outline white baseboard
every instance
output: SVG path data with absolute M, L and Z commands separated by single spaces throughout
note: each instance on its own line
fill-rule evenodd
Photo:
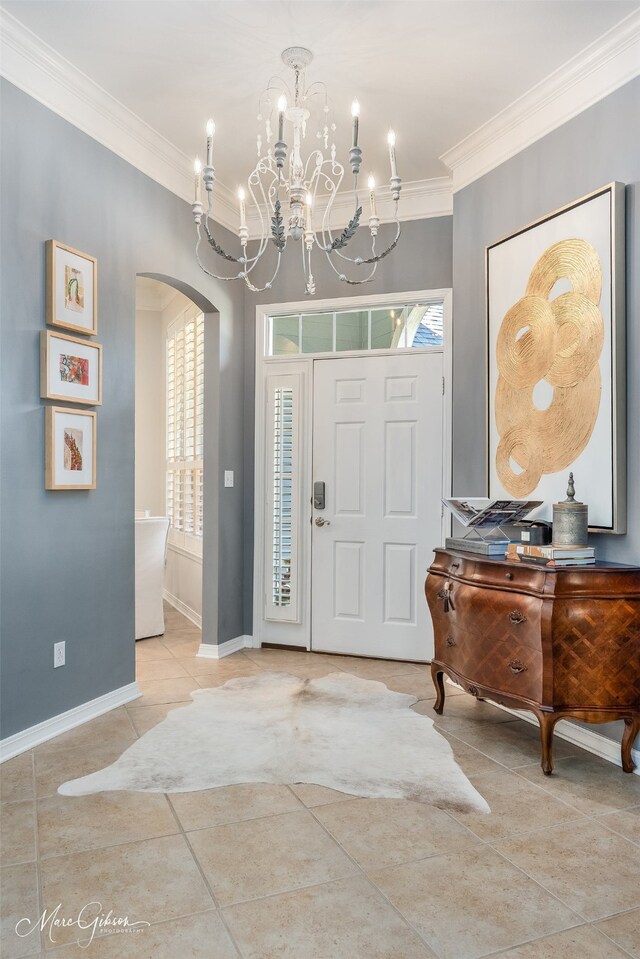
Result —
M 201 658 L 210 659 L 221 659 L 240 650 L 253 647 L 253 637 L 248 635 L 241 635 L 218 645 L 208 644 L 201 644 L 198 651 L 197 656 Z
M 584 727 L 567 720 L 559 720 L 555 727 L 554 735 L 584 749 L 621 767 L 621 745 L 619 741 L 610 739 L 589 728 Z M 539 725 L 536 717 L 527 711 L 515 710 L 491 701 L 493 705 L 535 726 Z M 634 748 L 632 752 L 632 760 L 635 764 L 634 774 L 640 775 L 640 749 Z
M 200 629 L 202 628 L 202 616 L 167 590 L 164 588 L 163 593 L 164 600 L 180 612 Z
M 113 709 L 141 697 L 141 692 L 135 682 L 103 695 L 6 738 L 0 741 L 0 763 L 12 758 L 38 745 L 87 722 Z

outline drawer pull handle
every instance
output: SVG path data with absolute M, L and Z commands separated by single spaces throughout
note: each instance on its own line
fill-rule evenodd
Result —
M 452 647 L 456 645 L 456 641 L 453 637 L 449 636 L 448 636 L 446 640 L 446 643 L 447 647 Z
M 508 572 L 505 574 L 505 578 L 508 580 L 513 580 L 514 575 L 512 572 Z
M 513 625 L 517 625 L 522 623 L 526 621 L 526 616 L 518 610 L 514 610 L 509 613 L 509 620 Z
M 455 606 L 453 601 L 452 590 L 453 584 L 451 581 L 447 580 L 441 590 L 437 593 L 437 597 L 443 600 L 443 612 L 448 613 L 450 609 L 455 611 Z
M 518 659 L 514 659 L 509 662 L 509 667 L 512 673 L 519 674 L 525 672 L 528 668 L 522 661 Z
M 454 570 L 459 568 L 460 564 L 460 562 L 458 561 L 451 563 L 451 569 Z

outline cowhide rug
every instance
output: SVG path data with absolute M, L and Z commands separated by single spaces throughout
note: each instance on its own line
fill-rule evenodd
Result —
M 127 749 L 115 763 L 93 774 L 64 783 L 58 790 L 62 795 L 77 796 L 112 790 L 163 792 L 185 792 L 244 783 L 314 783 L 363 798 L 405 798 L 453 810 L 488 812 L 489 807 L 458 766 L 449 743 L 436 731 L 430 718 L 416 713 L 409 707 L 418 700 L 410 695 L 391 691 L 382 683 L 339 673 L 305 681 L 285 673 L 268 673 L 230 680 L 220 687 L 193 691 L 193 703 L 171 711 L 166 718 Z

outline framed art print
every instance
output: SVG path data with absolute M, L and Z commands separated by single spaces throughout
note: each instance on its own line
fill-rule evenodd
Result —
M 87 490 L 96 488 L 96 422 L 97 416 L 95 412 L 62 407 L 51 406 L 46 408 L 45 488 L 51 490 Z
M 89 335 L 97 334 L 97 259 L 91 255 L 83 253 L 54 240 L 48 240 L 46 246 L 46 324 Z
M 574 473 L 577 499 L 588 504 L 591 532 L 625 533 L 626 529 L 625 341 L 624 288 L 624 184 L 612 183 L 546 216 L 486 248 L 488 364 L 488 497 L 544 500 L 545 506 L 538 516 L 550 520 L 552 504 L 564 498 L 569 470 Z
M 81 404 L 97 406 L 102 404 L 102 346 L 94 341 L 86 340 L 49 330 L 40 332 L 40 368 L 41 398 L 68 401 Z

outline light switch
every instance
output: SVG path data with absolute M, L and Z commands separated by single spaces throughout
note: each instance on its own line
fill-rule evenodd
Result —
M 224 486 L 229 488 L 234 486 L 234 472 L 231 470 L 224 470 Z

